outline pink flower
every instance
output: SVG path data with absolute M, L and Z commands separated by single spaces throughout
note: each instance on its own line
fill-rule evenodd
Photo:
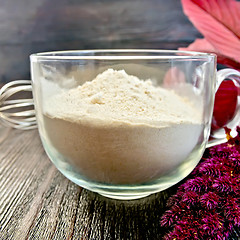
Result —
M 184 50 L 205 52 L 214 53 L 217 55 L 217 62 L 224 65 L 240 70 L 240 2 L 233 0 L 182 0 L 183 10 L 195 27 L 201 32 L 204 37 L 203 39 L 197 39 L 186 48 L 181 48 L 178 50 Z M 234 115 L 237 101 L 238 91 L 235 85 L 231 82 L 223 82 L 216 95 L 213 117 L 212 130 L 214 130 L 224 126 Z
M 180 50 L 190 50 L 205 52 L 209 52 L 217 54 L 219 63 L 232 67 L 236 69 L 240 69 L 240 2 L 232 0 L 182 0 L 182 4 L 184 12 L 188 17 L 194 25 L 203 35 L 205 39 L 196 39 L 189 47 L 185 48 L 180 48 Z

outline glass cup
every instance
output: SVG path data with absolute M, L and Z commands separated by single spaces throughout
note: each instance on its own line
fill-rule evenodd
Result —
M 216 56 L 211 54 L 192 52 L 160 50 L 87 50 L 85 51 L 70 51 L 39 53 L 30 56 L 33 94 L 38 124 L 39 133 L 45 150 L 51 160 L 60 171 L 69 179 L 80 186 L 110 198 L 119 199 L 137 199 L 165 189 L 175 184 L 187 176 L 199 162 L 206 147 L 215 144 L 226 141 L 225 133 L 222 129 L 212 133 L 212 141 L 208 142 L 210 132 L 215 93 L 221 82 L 225 79 L 233 80 L 238 87 L 240 72 L 230 69 L 225 69 L 216 73 Z M 226 125 L 234 129 L 239 122 L 239 106 L 238 104 L 234 118 Z

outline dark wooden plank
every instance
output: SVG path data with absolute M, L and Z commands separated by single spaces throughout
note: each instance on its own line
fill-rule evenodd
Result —
M 67 188 L 62 198 L 61 205 L 60 203 L 57 219 L 57 223 L 54 234 L 53 233 L 52 239 L 57 239 L 55 240 L 62 239 L 71 239 L 74 232 L 75 221 L 76 219 L 77 210 L 79 206 L 79 199 L 82 189 L 76 185 L 71 183 L 72 182 L 68 182 Z
M 76 0 L 69 1 L 63 0 L 54 0 L 50 1 L 38 0 L 23 0 L 19 1 L 9 0 L 10 1 L 0 0 L 1 8 L 0 17 L 1 23 L 0 30 L 3 34 L 0 37 L 0 43 L 13 45 L 14 44 L 54 41 L 84 40 L 109 42 L 119 40 L 139 39 L 143 38 L 148 41 L 157 41 L 162 40 L 168 41 L 191 40 L 199 34 L 192 26 L 182 12 L 181 3 L 177 0 L 168 1 L 160 0 L 124 0 L 120 1 L 98 0 L 91 1 L 83 0 L 80 1 Z
M 169 189 L 142 199 L 130 201 L 122 201 L 105 198 L 97 194 L 81 188 L 68 180 L 55 168 L 46 155 L 42 147 L 38 134 L 36 130 L 27 131 L 9 130 L 8 136 L 0 145 L 0 239 L 84 239 L 118 240 L 127 239 L 145 239 L 143 240 L 162 239 L 165 233 L 160 224 L 160 219 L 163 213 L 166 209 L 166 202 L 169 196 L 176 191 L 175 187 Z M 232 234 L 230 239 L 237 239 L 240 232 L 236 229 Z
M 56 171 L 52 164 L 47 160 L 36 131 L 31 131 L 23 137 L 26 132 L 16 131 L 11 131 L 11 132 L 7 139 L 0 146 L 0 152 L 5 153 L 1 158 L 1 165 L 3 169 L 1 173 L 1 182 L 3 182 L 6 177 L 5 185 L 0 184 L 4 189 L 8 189 L 8 193 L 1 192 L 2 196 L 1 199 L 4 199 L 4 204 L 1 204 L 0 224 L 3 236 L 9 237 L 17 236 L 18 237 L 27 236 L 29 228 L 30 228 L 37 212 L 42 201 L 42 197 L 47 188 L 52 176 L 51 175 Z
M 159 200 L 164 208 L 165 199 L 157 194 L 141 200 L 129 201 L 120 201 L 108 199 L 90 191 L 84 190 L 68 180 L 58 171 L 48 159 L 41 145 L 37 131 L 25 131 L 10 130 L 8 137 L 0 146 L 1 161 L 0 176 L 0 217 L 1 239 L 152 239 L 153 236 L 160 236 L 158 230 L 161 211 L 156 211 L 156 207 L 159 208 Z
M 58 50 L 104 48 L 155 48 L 174 49 L 186 45 L 200 35 L 188 20 L 182 11 L 180 0 L 167 1 L 163 0 L 124 0 L 120 1 L 116 0 L 96 0 L 92 1 L 84 0 L 53 0 L 49 1 L 41 0 L 0 0 L 0 4 L 1 8 L 0 13 L 0 82 L 7 82 L 16 78 L 29 78 L 29 54 L 36 52 Z

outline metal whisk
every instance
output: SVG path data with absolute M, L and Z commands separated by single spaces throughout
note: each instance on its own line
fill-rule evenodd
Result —
M 12 96 L 20 92 L 32 92 L 31 80 L 18 80 L 7 83 L 3 86 L 0 90 L 0 123 L 5 126 L 9 126 L 15 128 L 24 130 L 36 128 L 36 120 L 33 99 L 31 98 L 18 98 Z

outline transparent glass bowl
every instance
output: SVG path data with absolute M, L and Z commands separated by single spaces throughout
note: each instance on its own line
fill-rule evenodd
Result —
M 189 174 L 197 164 L 201 158 L 206 146 L 210 132 L 216 84 L 216 57 L 211 54 L 188 52 L 157 50 L 89 50 L 87 51 L 71 51 L 40 53 L 31 55 L 31 69 L 34 100 L 40 136 L 46 152 L 53 163 L 66 177 L 80 186 L 108 197 L 118 199 L 133 199 L 140 198 L 165 189 L 177 183 Z M 122 85 L 113 73 L 124 69 L 127 75 L 135 76 L 142 81 L 140 85 L 145 86 L 146 81 L 151 81 L 154 89 L 161 99 L 160 89 L 177 96 L 180 100 L 164 110 L 163 115 L 168 116 L 163 119 L 159 113 L 152 120 L 143 114 L 139 117 L 131 113 L 118 119 L 118 105 L 107 113 L 103 109 L 97 98 L 94 109 L 86 110 L 87 106 L 74 92 L 96 87 L 92 80 L 109 69 L 112 74 L 108 75 L 109 88 L 118 95 Z M 186 108 L 177 107 L 180 101 L 185 101 L 192 109 L 192 119 L 179 120 L 171 120 L 171 114 L 185 116 Z M 123 94 L 127 94 L 128 100 L 126 107 L 135 106 L 129 99 L 135 97 L 129 89 L 134 85 L 132 77 L 129 82 L 130 86 Z M 103 98 L 115 104 L 116 100 L 110 91 L 100 88 L 98 92 L 103 92 Z M 145 111 L 149 102 L 145 102 Z M 157 101 L 155 107 L 160 109 Z M 135 103 L 140 104 L 143 98 Z

